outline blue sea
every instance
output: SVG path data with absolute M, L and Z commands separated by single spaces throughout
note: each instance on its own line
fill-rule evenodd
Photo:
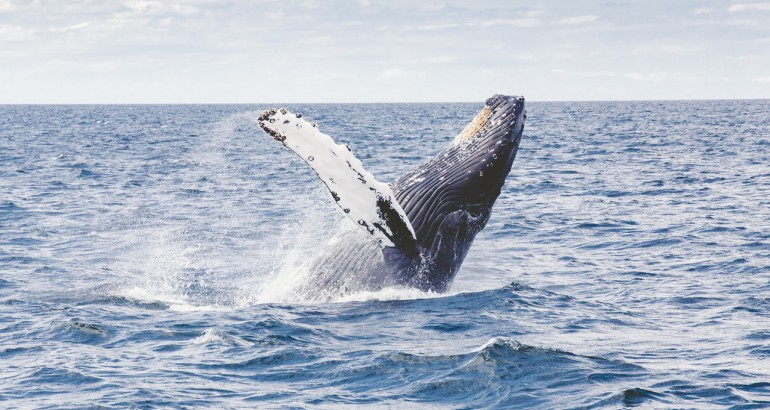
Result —
M 439 408 L 443 409 L 666 408 L 770 408 L 770 100 L 750 101 L 586 102 L 528 102 L 528 119 L 518 156 L 486 229 L 480 233 L 448 294 L 402 289 L 356 294 L 324 304 L 285 298 L 293 273 L 348 223 L 314 173 L 301 160 L 259 129 L 255 119 L 270 105 L 0 105 L 0 408 Z M 289 104 L 351 150 L 380 181 L 390 181 L 441 151 L 483 105 L 479 104 Z

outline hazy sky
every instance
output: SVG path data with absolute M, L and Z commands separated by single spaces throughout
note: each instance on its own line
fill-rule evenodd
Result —
M 410 101 L 482 101 L 492 93 L 523 94 L 530 100 L 700 99 L 721 98 L 770 98 L 770 2 L 739 2 L 706 0 L 630 1 L 453 1 L 449 0 L 361 1 L 111 0 L 0 0 L 0 103 L 371 102 Z

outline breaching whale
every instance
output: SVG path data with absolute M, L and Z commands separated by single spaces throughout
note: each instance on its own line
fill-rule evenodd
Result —
M 322 300 L 362 291 L 374 291 L 393 286 L 416 288 L 423 291 L 443 292 L 447 290 L 457 273 L 477 233 L 484 228 L 518 151 L 526 116 L 524 97 L 495 95 L 487 100 L 483 108 L 443 151 L 425 163 L 388 184 L 377 181 L 353 155 L 348 146 L 335 143 L 331 137 L 320 132 L 316 125 L 284 109 L 269 109 L 259 116 L 258 123 L 265 131 L 301 157 L 319 176 L 344 214 L 362 229 L 346 230 L 333 239 L 328 246 L 304 267 L 311 276 L 296 291 L 311 299 Z

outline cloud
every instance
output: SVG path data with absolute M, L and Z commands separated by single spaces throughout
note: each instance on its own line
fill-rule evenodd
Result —
M 91 21 L 83 22 L 63 27 L 59 28 L 55 27 L 48 27 L 48 31 L 53 33 L 60 32 L 68 32 L 82 30 L 91 27 L 93 23 Z
M 566 18 L 561 19 L 557 21 L 558 24 L 565 25 L 579 25 L 589 23 L 597 20 L 599 16 L 591 15 L 586 15 L 582 16 L 578 16 Z
M 453 23 L 446 23 L 442 24 L 429 24 L 416 27 L 416 30 L 427 31 L 438 30 L 454 28 L 458 27 L 458 25 Z
M 415 77 L 419 78 L 424 77 L 425 73 L 424 71 L 413 71 L 405 70 L 401 68 L 390 68 L 380 72 L 378 76 L 382 79 L 406 79 Z
M 669 78 L 669 74 L 665 72 L 646 73 L 634 72 L 629 73 L 625 73 L 624 77 L 637 81 L 643 81 L 660 82 L 665 80 Z
M 301 44 L 320 45 L 331 44 L 333 41 L 333 37 L 326 35 L 320 35 L 316 36 L 312 36 L 301 38 L 297 41 Z
M 664 44 L 660 45 L 646 45 L 638 47 L 633 51 L 633 55 L 645 55 L 652 54 L 657 55 L 661 54 L 680 55 L 684 55 L 698 52 L 703 50 L 703 47 L 694 45 L 685 45 Z
M 8 12 L 16 10 L 18 8 L 9 0 L 0 0 L 0 13 L 3 12 Z
M 539 20 L 531 18 L 526 18 L 524 19 L 500 19 L 490 20 L 484 21 L 478 24 L 479 26 L 486 27 L 503 25 L 507 26 L 520 27 L 524 28 L 533 27 L 540 25 Z
M 570 75 L 579 77 L 590 78 L 605 78 L 616 77 L 619 75 L 614 72 L 610 71 L 571 71 L 564 69 L 551 69 L 550 72 L 555 74 L 564 75 Z M 642 75 L 639 73 L 629 73 L 634 76 L 637 74 Z
M 411 76 L 409 72 L 400 68 L 391 68 L 381 71 L 379 77 L 385 79 L 390 79 L 407 78 Z
M 0 25 L 0 42 L 18 42 L 25 41 L 33 39 L 35 34 L 35 30 L 29 29 L 19 26 L 4 25 Z
M 701 51 L 703 47 L 695 46 L 667 45 L 662 45 L 657 49 L 661 52 L 665 53 L 680 54 Z
M 194 14 L 198 12 L 198 8 L 191 5 L 178 4 L 148 0 L 127 0 L 122 3 L 135 12 L 139 13 L 154 14 L 165 14 L 169 13 L 185 15 Z
M 740 3 L 731 5 L 728 9 L 729 12 L 755 11 L 770 11 L 770 3 L 766 2 L 762 3 Z
M 458 60 L 455 56 L 447 55 L 437 56 L 403 60 L 403 63 L 408 64 L 424 65 L 427 64 L 448 64 L 453 63 Z
M 550 4 L 535 6 L 502 1 L 472 2 L 440 0 L 413 3 L 407 0 L 352 0 L 346 5 L 310 0 L 110 0 L 102 2 L 91 0 L 0 0 L 0 71 L 17 80 L 0 83 L 0 102 L 89 101 L 243 101 L 274 99 L 306 101 L 468 100 L 485 88 L 519 90 L 539 99 L 686 98 L 761 97 L 770 84 L 769 57 L 761 51 L 770 45 L 770 33 L 765 27 L 770 11 L 770 0 L 748 0 L 671 2 L 664 12 L 645 3 L 623 2 L 627 7 L 609 6 L 619 1 L 586 3 L 572 8 Z M 160 93 L 148 88 L 140 94 L 134 84 L 149 84 L 155 80 L 166 85 Z M 697 87 L 692 80 L 718 82 L 719 87 Z M 315 88 L 301 86 L 285 87 L 284 81 L 314 83 Z M 467 78 L 451 87 L 445 87 L 449 78 Z M 731 83 L 722 83 L 721 76 L 735 76 Z M 212 84 L 204 90 L 188 84 Z M 259 81 L 266 73 L 276 81 Z M 743 70 L 740 76 L 734 74 L 736 64 Z M 69 64 L 46 64 L 55 59 Z M 38 90 L 29 95 L 24 89 Z
M 513 59 L 522 62 L 533 62 L 537 60 L 537 57 L 532 53 L 520 53 L 522 54 L 517 54 L 513 56 Z
M 749 18 L 743 18 L 741 19 L 725 19 L 720 22 L 721 24 L 726 26 L 745 27 L 763 27 L 764 25 L 763 23 L 757 20 Z
M 56 60 L 49 60 L 44 64 L 57 70 L 66 70 L 72 72 L 82 72 L 94 74 L 102 74 L 115 72 L 119 70 L 121 65 L 120 63 L 113 61 L 86 61 L 82 60 L 78 61 L 71 61 L 54 59 Z
M 283 20 L 286 15 L 283 10 L 279 10 L 267 12 L 263 15 L 269 20 L 276 21 Z

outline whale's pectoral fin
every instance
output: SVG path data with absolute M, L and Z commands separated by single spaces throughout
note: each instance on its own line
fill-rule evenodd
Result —
M 417 244 L 415 234 L 406 214 L 398 203 L 389 185 L 378 181 L 365 169 L 359 159 L 354 156 L 348 146 L 335 143 L 331 137 L 320 132 L 314 123 L 306 122 L 300 115 L 291 113 L 284 109 L 270 109 L 261 114 L 258 120 L 260 126 L 268 133 L 293 151 L 311 166 L 327 187 L 337 204 L 350 219 L 376 238 L 382 246 L 393 246 L 400 249 L 409 250 L 416 249 Z

